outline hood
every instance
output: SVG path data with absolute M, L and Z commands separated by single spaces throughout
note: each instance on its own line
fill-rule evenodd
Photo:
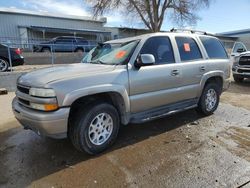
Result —
M 114 70 L 115 66 L 113 65 L 103 65 L 97 64 L 77 63 L 79 64 L 74 64 L 62 66 L 58 66 L 47 68 L 42 69 L 30 72 L 23 75 L 18 79 L 18 84 L 28 86 L 43 87 L 47 84 L 51 82 L 69 78 L 82 76 L 83 77 L 90 75 L 106 72 Z
M 250 56 L 250 51 L 245 51 L 247 52 L 237 53 L 239 54 L 234 54 L 235 56 L 234 57 L 246 56 Z
M 249 56 L 250 55 L 250 51 L 248 51 L 238 54 L 241 56 L 245 56 L 245 55 Z

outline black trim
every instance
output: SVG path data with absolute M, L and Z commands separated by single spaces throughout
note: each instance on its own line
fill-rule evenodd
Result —
M 194 98 L 194 99 L 183 100 L 183 101 L 166 105 L 164 106 L 158 107 L 148 110 L 145 111 L 132 114 L 131 113 L 130 122 L 133 123 L 142 123 L 156 119 L 167 116 L 168 115 L 189 109 L 194 108 L 197 106 L 199 100 L 198 98 Z

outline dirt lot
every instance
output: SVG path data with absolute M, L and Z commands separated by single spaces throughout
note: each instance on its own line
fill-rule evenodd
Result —
M 0 187 L 193 187 L 246 187 L 250 187 L 250 81 L 241 85 L 233 83 L 228 91 L 223 94 L 219 108 L 212 116 L 202 117 L 192 110 L 174 115 L 163 119 L 140 125 L 129 125 L 122 128 L 116 144 L 106 152 L 98 156 L 94 157 L 76 151 L 68 140 L 56 140 L 41 138 L 30 131 L 23 130 L 12 115 L 10 103 L 15 93 L 10 93 L 5 96 L 0 96 Z

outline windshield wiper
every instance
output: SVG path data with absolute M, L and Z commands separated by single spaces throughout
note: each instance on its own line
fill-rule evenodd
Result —
M 104 61 L 98 60 L 96 61 L 92 61 L 88 63 L 95 64 L 107 64 L 103 62 Z

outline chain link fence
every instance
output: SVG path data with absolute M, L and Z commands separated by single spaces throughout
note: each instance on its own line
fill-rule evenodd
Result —
M 59 65 L 64 64 L 80 63 L 85 54 L 89 52 L 93 48 L 97 45 L 97 41 L 92 41 L 81 38 L 59 37 L 54 39 L 32 39 L 23 41 L 13 38 L 0 38 L 0 72 L 8 72 L 17 71 L 29 68 L 39 68 Z M 26 66 L 20 66 L 24 64 Z

